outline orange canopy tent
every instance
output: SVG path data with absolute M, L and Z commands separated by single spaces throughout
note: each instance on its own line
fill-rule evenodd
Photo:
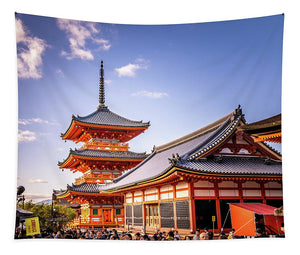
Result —
M 265 204 L 259 203 L 231 203 L 230 207 L 232 226 L 235 230 L 234 235 L 251 236 L 256 236 L 257 225 L 256 222 L 257 215 L 262 216 L 263 222 L 266 232 L 272 234 L 283 234 L 280 227 L 283 222 L 283 216 L 274 216 L 274 210 L 277 208 Z

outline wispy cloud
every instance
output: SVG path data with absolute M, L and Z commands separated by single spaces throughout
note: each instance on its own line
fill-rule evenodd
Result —
M 44 120 L 40 118 L 32 118 L 28 119 L 20 119 L 18 120 L 18 124 L 23 125 L 27 125 L 35 123 L 40 124 L 58 125 L 60 125 L 56 122 L 52 121 L 53 122 L 46 120 Z
M 133 96 L 139 96 L 151 98 L 157 99 L 165 97 L 166 97 L 170 96 L 166 93 L 164 92 L 154 92 L 144 91 L 140 91 L 138 92 L 130 94 Z
M 130 63 L 126 65 L 119 68 L 115 68 L 115 70 L 117 73 L 119 77 L 125 76 L 129 77 L 133 77 L 136 75 L 136 71 L 142 69 L 147 69 L 148 67 L 149 61 L 146 60 L 141 58 L 139 58 L 135 60 L 135 63 Z
M 42 67 L 41 69 L 43 63 L 42 56 L 46 48 L 50 47 L 46 42 L 46 41 L 37 37 L 30 36 L 30 31 L 24 26 L 21 20 L 17 18 L 16 21 L 16 39 L 18 46 L 17 62 L 18 70 L 18 77 L 20 78 L 27 79 L 31 78 L 36 79 L 40 79 L 42 76 Z
M 111 46 L 108 40 L 101 38 L 96 38 L 95 35 L 99 34 L 100 30 L 96 28 L 95 23 L 63 19 L 57 19 L 57 23 L 58 27 L 66 33 L 69 42 L 70 52 L 63 51 L 60 53 L 68 59 L 79 58 L 83 60 L 93 60 L 94 58 L 91 49 L 86 46 L 86 43 L 88 40 L 94 44 L 99 46 L 101 50 L 109 50 Z
M 27 181 L 30 183 L 48 183 L 48 181 L 40 179 L 31 179 Z
M 62 70 L 60 69 L 59 69 L 55 72 L 58 74 L 62 77 L 66 77 L 65 76 Z
M 19 130 L 18 133 L 18 142 L 31 142 L 36 140 L 37 139 L 36 134 L 37 133 L 27 130 Z

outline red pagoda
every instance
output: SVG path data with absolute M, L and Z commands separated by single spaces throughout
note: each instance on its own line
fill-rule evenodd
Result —
M 101 61 L 99 93 L 99 105 L 96 111 L 84 117 L 76 116 L 72 115 L 72 120 L 66 132 L 61 134 L 62 140 L 71 140 L 76 143 L 83 142 L 84 144 L 80 149 L 70 150 L 68 157 L 62 162 L 58 162 L 59 169 L 69 169 L 74 173 L 79 171 L 83 174 L 80 178 L 76 179 L 74 184 L 67 186 L 67 190 L 56 196 L 60 199 L 66 199 L 74 203 L 80 204 L 80 208 L 77 209 L 76 218 L 70 226 L 71 227 L 85 228 L 104 227 L 116 227 L 124 224 L 123 196 L 111 194 L 100 194 L 101 187 L 105 185 L 121 175 L 124 171 L 135 167 L 147 157 L 146 153 L 138 153 L 129 151 L 129 147 L 127 142 L 143 132 L 149 127 L 150 122 L 133 121 L 118 115 L 109 110 L 105 103 L 103 61 Z

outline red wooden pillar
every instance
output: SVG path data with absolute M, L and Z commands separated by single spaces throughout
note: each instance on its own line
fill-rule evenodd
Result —
M 146 227 L 146 210 L 144 202 L 145 200 L 144 194 L 144 190 L 142 190 L 142 209 L 143 225 L 144 232 L 145 234 L 147 230 L 146 229 L 147 225 Z
M 134 224 L 134 192 L 135 191 L 131 192 L 132 196 L 132 224 L 131 224 L 133 228 Z
M 177 229 L 177 223 L 176 208 L 176 184 L 172 184 L 173 188 L 173 207 L 174 215 L 173 213 L 174 221 L 174 229 Z
M 242 183 L 245 181 L 238 181 L 238 189 L 240 202 L 241 203 L 245 202 L 244 201 L 243 196 L 243 192 Z
M 158 212 L 159 218 L 158 216 L 159 222 L 159 227 L 158 227 L 160 231 L 161 227 L 161 223 L 160 208 L 160 201 L 161 199 L 160 186 L 157 187 L 158 191 Z
M 216 210 L 217 224 L 218 228 L 216 229 L 219 233 L 220 232 L 221 226 L 222 225 L 221 218 L 221 213 L 220 202 L 219 193 L 218 182 L 214 182 L 214 186 L 216 201 Z
M 188 182 L 189 199 L 190 219 L 190 228 L 194 233 L 196 229 L 196 216 L 195 207 L 194 190 L 194 183 L 192 182 Z
M 257 183 L 261 184 L 260 185 L 261 191 L 261 196 L 263 200 L 263 203 L 266 204 L 267 204 L 265 190 L 265 185 L 264 187 L 265 182 L 263 181 Z

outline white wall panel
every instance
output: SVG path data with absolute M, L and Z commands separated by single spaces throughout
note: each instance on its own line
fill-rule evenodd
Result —
M 218 182 L 218 187 L 221 188 L 225 187 L 228 188 L 238 188 L 238 184 L 232 181 L 223 181 L 219 183 Z
M 194 196 L 202 196 L 204 197 L 215 196 L 215 194 L 214 190 L 194 190 Z
M 162 193 L 160 194 L 161 200 L 166 199 L 172 199 L 173 197 L 173 192 L 170 192 L 166 193 Z
M 261 190 L 243 190 L 243 196 L 249 196 L 247 197 L 252 196 L 261 196 Z
M 176 198 L 187 197 L 188 197 L 188 190 L 184 190 L 186 191 L 177 191 L 176 194 Z
M 214 184 L 208 181 L 199 181 L 195 183 L 194 182 L 194 187 L 214 187 Z
M 220 198 L 222 196 L 239 196 L 239 194 L 238 190 L 219 190 L 219 194 Z
M 283 194 L 282 190 L 265 190 L 265 192 L 266 196 L 270 197 L 279 196 L 283 196 Z

